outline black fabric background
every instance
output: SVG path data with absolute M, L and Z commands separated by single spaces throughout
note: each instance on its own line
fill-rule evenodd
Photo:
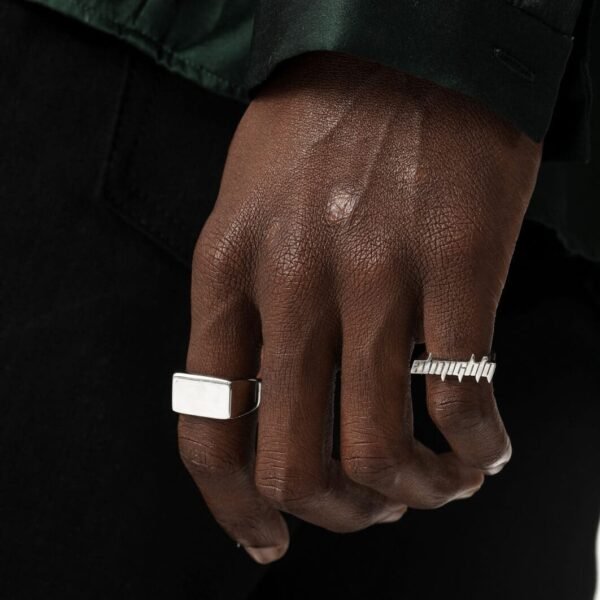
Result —
M 177 456 L 175 416 L 170 410 L 170 375 L 184 366 L 189 316 L 189 261 L 194 240 L 213 204 L 228 143 L 244 107 L 207 93 L 169 73 L 113 39 L 41 9 L 3 1 L 0 10 L 0 597 L 9 599 L 58 598 L 305 598 L 321 590 L 330 597 L 510 599 L 590 600 L 594 586 L 594 541 L 600 503 L 600 414 L 596 375 L 600 370 L 600 272 L 598 266 L 567 255 L 550 232 L 527 223 L 518 246 L 497 324 L 497 397 L 514 443 L 514 459 L 501 475 L 489 479 L 477 497 L 430 512 L 411 511 L 401 522 L 350 535 L 334 535 L 289 518 L 294 530 L 289 556 L 268 568 L 255 565 L 214 523 Z M 416 393 L 418 436 L 436 448 L 443 444 L 423 414 L 422 389 Z

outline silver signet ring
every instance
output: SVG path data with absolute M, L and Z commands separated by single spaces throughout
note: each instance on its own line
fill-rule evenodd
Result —
M 172 383 L 172 411 L 182 414 L 225 420 L 232 419 L 248 414 L 257 409 L 260 403 L 261 380 L 257 379 L 247 379 L 233 380 L 201 375 L 182 373 L 174 373 Z

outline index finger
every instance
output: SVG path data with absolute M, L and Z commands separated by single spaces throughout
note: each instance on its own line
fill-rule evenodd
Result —
M 257 491 L 254 482 L 255 445 L 257 421 L 256 412 L 231 420 L 221 420 L 183 415 L 179 419 L 179 441 L 181 457 L 216 520 L 232 538 L 242 545 L 257 562 L 266 563 L 279 558 L 286 552 L 289 542 L 287 526 L 280 512 L 272 507 Z M 227 254 L 201 236 L 194 258 L 192 294 L 192 323 L 186 370 L 190 373 L 233 379 L 255 378 L 258 370 L 260 361 L 260 320 L 253 304 L 227 277 L 227 266 L 222 263 Z M 217 240 L 216 244 L 226 244 Z

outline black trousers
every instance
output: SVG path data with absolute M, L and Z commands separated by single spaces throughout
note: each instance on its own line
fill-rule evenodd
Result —
M 319 592 L 338 598 L 590 600 L 595 584 L 594 545 L 600 502 L 600 407 L 597 378 L 600 368 L 600 271 L 597 265 L 568 256 L 550 232 L 529 222 L 524 226 L 499 314 L 495 342 L 499 366 L 495 381 L 498 401 L 514 444 L 513 461 L 472 499 L 431 511 L 410 511 L 398 524 L 377 526 L 357 534 L 336 535 L 289 518 L 293 533 L 289 555 L 268 568 L 257 565 L 217 527 L 177 455 L 176 416 L 170 410 L 170 375 L 183 368 L 188 336 L 190 259 L 194 242 L 214 202 L 229 140 L 245 107 L 208 93 L 171 74 L 114 39 L 38 7 L 12 0 L 1 0 L 0 17 L 0 598 L 170 598 L 307 598 Z M 444 445 L 423 411 L 422 390 L 416 389 L 417 434 L 434 448 Z

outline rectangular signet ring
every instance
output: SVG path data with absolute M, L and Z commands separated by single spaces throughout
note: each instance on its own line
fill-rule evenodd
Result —
M 250 379 L 232 380 L 208 376 L 183 373 L 174 373 L 172 383 L 172 411 L 182 414 L 225 420 L 239 417 L 254 411 L 260 405 L 260 395 L 261 383 L 259 379 Z

